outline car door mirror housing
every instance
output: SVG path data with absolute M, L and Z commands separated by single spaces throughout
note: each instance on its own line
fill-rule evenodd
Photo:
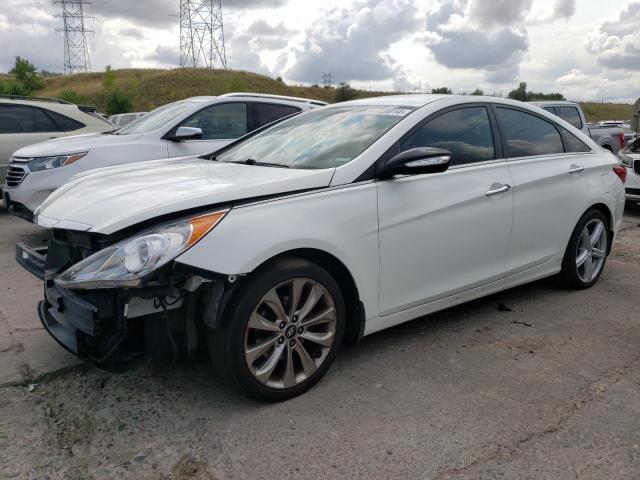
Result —
M 384 179 L 392 178 L 397 175 L 412 175 L 438 173 L 446 171 L 450 164 L 452 153 L 443 149 L 428 147 L 421 147 L 404 151 L 394 156 L 385 162 L 379 171 L 379 178 Z
M 185 140 L 198 140 L 202 138 L 203 133 L 201 128 L 180 126 L 177 129 L 174 134 L 169 137 L 168 139 L 175 142 L 179 142 Z

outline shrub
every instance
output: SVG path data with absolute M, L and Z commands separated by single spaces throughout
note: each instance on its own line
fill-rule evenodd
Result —
M 108 115 L 111 115 L 131 112 L 133 109 L 133 102 L 131 98 L 127 93 L 117 90 L 108 94 L 106 98 L 106 110 Z
M 335 97 L 335 102 L 339 102 L 351 100 L 355 98 L 355 92 L 352 88 L 348 82 L 340 82 L 336 88 Z
M 451 95 L 453 92 L 450 88 L 446 87 L 440 87 L 438 88 L 433 88 L 431 92 L 433 94 L 447 94 Z
M 86 103 L 86 99 L 75 91 L 71 89 L 67 89 L 59 92 L 57 98 L 73 103 L 77 105 Z
M 0 81 L 0 94 L 5 95 L 10 95 L 29 96 L 32 92 L 24 86 L 24 84 L 18 81 L 14 80 L 6 80 L 4 81 Z

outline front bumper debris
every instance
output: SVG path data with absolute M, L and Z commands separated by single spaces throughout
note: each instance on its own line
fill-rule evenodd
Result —
M 225 302 L 225 282 L 215 274 L 168 266 L 166 271 L 160 273 L 141 287 L 82 290 L 71 290 L 57 285 L 53 278 L 88 252 L 82 253 L 73 245 L 52 239 L 47 248 L 33 248 L 23 243 L 16 243 L 16 259 L 20 265 L 44 282 L 44 299 L 38 303 L 38 313 L 43 326 L 56 341 L 68 351 L 107 370 L 122 371 L 126 362 L 134 357 L 145 356 L 155 359 L 176 358 L 183 355 L 190 359 L 197 349 L 205 346 L 204 329 L 216 327 L 221 304 Z M 202 315 L 205 307 L 209 310 L 209 315 Z

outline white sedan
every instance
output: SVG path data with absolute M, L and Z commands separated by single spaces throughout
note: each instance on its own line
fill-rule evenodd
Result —
M 411 95 L 357 100 L 303 113 L 235 142 L 213 156 L 162 162 L 151 168 L 131 166 L 90 173 L 58 189 L 44 204 L 36 222 L 53 230 L 46 257 L 21 246 L 17 256 L 23 265 L 44 278 L 46 296 L 38 306 L 44 326 L 65 348 L 108 369 L 138 355 L 189 355 L 207 342 L 215 365 L 240 391 L 268 402 L 286 399 L 306 391 L 326 373 L 341 344 L 426 314 L 541 278 L 558 274 L 570 288 L 590 288 L 600 277 L 623 213 L 625 169 L 615 157 L 565 121 L 537 107 L 494 97 Z

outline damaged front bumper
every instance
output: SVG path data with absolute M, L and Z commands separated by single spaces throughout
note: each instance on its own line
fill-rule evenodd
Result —
M 217 312 L 225 296 L 225 290 L 230 290 L 220 276 L 206 272 L 194 272 L 172 266 L 169 272 L 138 288 L 116 288 L 85 290 L 70 290 L 55 284 L 54 279 L 60 268 L 55 258 L 49 259 L 45 248 L 32 248 L 19 242 L 16 246 L 16 261 L 34 275 L 44 280 L 44 299 L 38 303 L 38 313 L 44 327 L 59 344 L 72 353 L 105 369 L 120 371 L 128 360 L 142 356 L 158 359 L 186 356 L 190 358 L 197 349 L 204 346 L 204 330 L 207 324 L 214 329 L 218 319 Z M 50 242 L 50 248 L 59 249 L 59 245 Z

